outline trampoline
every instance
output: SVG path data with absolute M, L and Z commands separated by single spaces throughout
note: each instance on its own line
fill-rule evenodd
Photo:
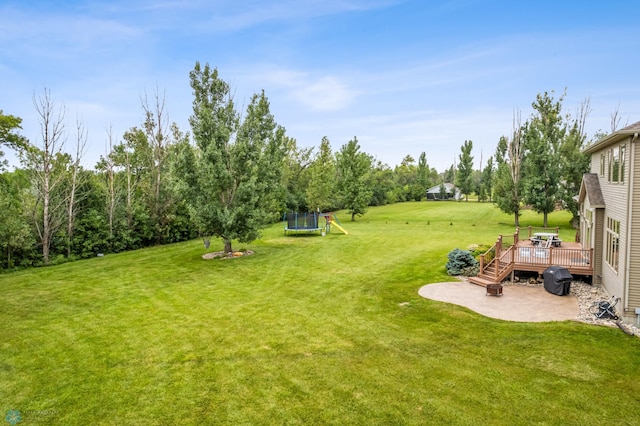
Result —
M 319 214 L 314 212 L 303 213 L 293 212 L 285 212 L 284 217 L 285 228 L 284 229 L 285 235 L 288 233 L 311 233 L 324 230 L 324 226 L 320 226 L 318 222 Z

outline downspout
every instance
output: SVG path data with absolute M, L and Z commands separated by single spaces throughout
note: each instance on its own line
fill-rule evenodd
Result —
M 629 267 L 631 259 L 630 247 L 631 241 L 631 229 L 636 226 L 632 221 L 632 201 L 631 194 L 633 193 L 633 189 L 635 176 L 635 147 L 634 143 L 638 138 L 639 134 L 637 131 L 631 139 L 629 146 L 629 155 L 630 159 L 629 170 L 629 181 L 627 199 L 627 219 L 628 229 L 625 236 L 626 240 L 625 267 L 624 292 L 624 301 L 623 312 L 629 312 L 629 291 L 630 269 Z

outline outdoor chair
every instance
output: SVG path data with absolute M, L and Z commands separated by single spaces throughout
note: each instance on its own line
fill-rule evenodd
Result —
M 548 258 L 549 256 L 549 249 L 552 245 L 552 240 L 550 239 L 546 241 L 544 245 L 537 246 L 534 250 L 534 256 L 538 258 Z

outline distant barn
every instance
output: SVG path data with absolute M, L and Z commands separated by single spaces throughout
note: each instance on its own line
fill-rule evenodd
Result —
M 458 200 L 461 198 L 461 194 L 458 188 L 454 184 L 450 183 L 442 183 L 444 184 L 439 184 L 430 188 L 426 191 L 426 196 L 427 200 Z

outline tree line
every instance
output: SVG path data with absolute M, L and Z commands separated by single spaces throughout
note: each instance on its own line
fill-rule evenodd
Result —
M 538 95 L 532 117 L 523 125 L 515 117 L 513 133 L 500 139 L 495 153 L 480 170 L 473 170 L 472 141 L 464 141 L 458 163 L 441 173 L 428 165 L 425 151 L 416 160 L 409 154 L 393 169 L 362 150 L 356 136 L 334 153 L 327 137 L 322 138 L 318 147 L 301 147 L 274 118 L 264 91 L 254 94 L 244 112 L 237 109 L 229 84 L 220 78 L 217 69 L 197 63 L 189 76 L 193 97 L 193 111 L 189 120 L 190 132 L 184 132 L 168 118 L 164 94 L 157 90 L 152 97 L 142 97 L 143 122 L 117 137 L 108 129 L 105 136 L 107 150 L 92 170 L 81 165 L 89 136 L 79 118 L 70 127 L 64 106 L 57 105 L 48 90 L 33 100 L 40 127 L 39 139 L 30 141 L 20 134 L 22 119 L 0 111 L 0 144 L 17 151 L 21 166 L 9 171 L 0 150 L 0 270 L 6 270 L 59 263 L 70 260 L 211 236 L 221 238 L 226 252 L 233 251 L 232 242 L 248 243 L 258 238 L 263 227 L 278 220 L 284 211 L 330 211 L 345 208 L 354 220 L 371 206 L 424 199 L 427 188 L 453 181 L 467 198 L 476 193 L 478 201 L 490 201 L 514 216 L 516 225 L 524 203 L 546 215 L 562 202 L 564 208 L 577 209 L 571 198 L 577 193 L 582 173 L 588 169 L 588 159 L 581 153 L 586 140 L 583 132 L 588 103 L 576 120 L 561 114 L 561 102 L 548 94 Z

